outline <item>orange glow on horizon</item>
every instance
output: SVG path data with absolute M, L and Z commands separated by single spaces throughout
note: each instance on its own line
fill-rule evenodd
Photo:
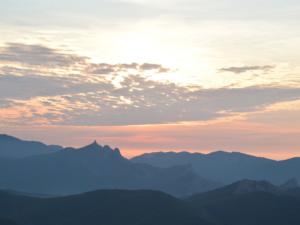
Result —
M 129 158 L 138 155 L 148 152 L 167 151 L 185 151 L 207 153 L 218 150 L 243 152 L 247 154 L 275 159 L 285 159 L 300 156 L 300 145 L 299 141 L 300 127 L 284 127 L 274 124 L 266 124 L 250 123 L 246 121 L 230 121 L 230 122 L 206 123 L 208 124 L 198 123 L 164 125 L 128 126 L 86 126 L 82 127 L 78 126 L 36 126 L 30 127 L 30 131 L 26 127 L 2 128 L 2 133 L 8 133 L 24 139 L 35 140 L 39 140 L 49 144 L 59 144 L 65 146 L 81 147 L 90 143 L 94 140 L 103 145 L 107 144 L 114 148 L 119 147 L 123 155 Z

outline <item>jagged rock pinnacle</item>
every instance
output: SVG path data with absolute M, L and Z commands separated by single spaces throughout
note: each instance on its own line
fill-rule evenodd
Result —
M 92 145 L 96 145 L 99 146 L 99 145 L 95 139 L 93 143 L 92 144 Z

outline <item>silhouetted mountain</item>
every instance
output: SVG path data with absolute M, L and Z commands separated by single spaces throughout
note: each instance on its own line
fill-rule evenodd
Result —
M 160 190 L 178 196 L 184 196 L 203 191 L 211 190 L 219 185 L 206 179 L 202 178 L 193 171 L 192 167 L 188 166 L 176 166 L 169 168 L 157 168 L 150 165 L 134 163 L 121 156 L 119 149 L 112 149 L 108 146 L 100 146 L 95 142 L 80 149 L 69 148 L 63 149 L 51 154 L 28 157 L 21 159 L 0 160 L 0 189 L 10 189 L 28 193 L 37 193 L 51 195 L 67 195 L 101 189 L 145 189 Z
M 42 143 L 33 141 L 25 141 L 11 136 L 5 135 L 0 135 L 0 158 L 20 158 L 37 155 L 52 153 L 62 148 L 61 146 L 51 145 L 46 145 Z
M 278 186 L 275 186 L 265 181 L 258 181 L 244 180 L 216 190 L 201 194 L 194 195 L 187 200 L 191 205 L 191 207 L 198 210 L 198 214 L 207 220 L 209 220 L 217 224 L 226 225 L 278 225 L 286 224 L 287 225 L 295 225 L 300 224 L 300 216 L 299 212 L 300 208 L 300 199 L 299 188 L 285 190 Z M 298 195 L 294 195 L 297 191 Z
M 289 192 L 294 189 L 283 190 L 280 186 L 275 186 L 265 181 L 259 181 L 243 180 L 216 190 L 192 196 L 187 199 L 180 200 L 162 192 L 141 190 L 132 191 L 116 190 L 103 190 L 70 196 L 54 198 L 41 198 L 22 196 L 0 191 L 0 218 L 6 218 L 9 220 L 15 221 L 20 225 L 87 225 L 132 225 L 136 224 L 147 225 L 252 225 L 300 225 L 300 195 L 294 195 Z
M 16 221 L 21 225 L 107 225 L 176 225 L 209 225 L 210 223 L 206 222 L 189 208 L 185 202 L 160 192 L 152 191 L 132 191 L 110 190 L 102 190 L 78 195 L 58 198 L 44 199 L 20 196 L 12 195 L 4 192 L 0 192 L 0 216 L 5 216 Z
M 282 183 L 288 179 L 292 179 L 293 178 L 300 181 L 300 158 L 295 158 L 281 161 L 277 161 L 236 152 L 227 152 L 220 151 L 207 154 L 192 153 L 184 152 L 176 153 L 172 152 L 164 153 L 161 152 L 157 153 L 150 153 L 139 156 L 132 159 L 133 162 L 145 163 L 163 168 L 178 165 L 191 165 L 196 172 L 201 176 L 204 177 L 227 184 L 243 179 L 260 180 L 267 180 L 273 183 L 278 184 Z

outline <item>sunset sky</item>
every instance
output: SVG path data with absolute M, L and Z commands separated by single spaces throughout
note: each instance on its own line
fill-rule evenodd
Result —
M 294 0 L 78 0 L 11 0 L 0 2 L 0 132 L 26 139 L 38 140 L 50 144 L 59 144 L 65 146 L 82 146 L 96 139 L 99 143 L 119 147 L 124 155 L 128 157 L 151 151 L 177 151 L 208 152 L 216 150 L 237 151 L 278 159 L 300 156 L 300 0 Z

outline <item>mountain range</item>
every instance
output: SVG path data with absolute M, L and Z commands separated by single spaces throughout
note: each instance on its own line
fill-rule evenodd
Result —
M 0 135 L 0 188 L 38 195 L 65 195 L 74 194 L 101 189 L 147 189 L 163 191 L 176 196 L 185 196 L 214 189 L 218 187 L 245 179 L 256 180 L 265 180 L 278 185 L 289 179 L 300 181 L 300 158 L 293 158 L 288 160 L 278 161 L 249 155 L 237 152 L 229 152 L 219 151 L 207 154 L 183 152 L 149 153 L 138 156 L 129 160 L 122 156 L 119 149 L 113 149 L 106 145 L 102 146 L 96 142 L 81 148 L 66 148 L 56 145 L 48 145 L 33 141 L 26 141 L 7 135 Z
M 178 165 L 190 165 L 198 175 L 199 175 L 224 184 L 229 184 L 243 179 L 260 180 L 267 180 L 275 184 L 280 184 L 289 179 L 295 179 L 300 181 L 300 158 L 294 158 L 286 160 L 278 161 L 260 157 L 253 156 L 237 152 L 230 152 L 219 151 L 207 154 L 183 152 L 175 153 L 177 152 L 161 152 L 144 154 L 131 159 L 133 162 L 149 164 L 150 165 L 165 168 Z
M 39 155 L 44 155 L 46 154 L 55 152 L 61 149 L 62 149 L 62 147 L 57 145 L 47 145 L 40 142 L 32 141 L 25 141 L 9 135 L 2 134 L 1 136 L 0 134 L 0 158 L 22 158 L 30 156 Z
M 182 152 L 178 153 L 149 153 L 130 159 L 123 157 L 119 149 L 99 145 L 96 141 L 81 148 L 64 148 L 60 146 L 48 145 L 38 142 L 21 140 L 7 135 L 0 135 L 0 225 L 7 225 L 119 225 L 235 225 L 300 225 L 300 189 L 298 185 L 299 180 L 300 162 L 299 158 L 280 161 L 257 157 L 236 152 L 226 152 L 220 151 L 208 154 Z
M 126 189 L 130 190 L 139 189 L 159 190 L 177 196 L 186 196 L 195 193 L 210 190 L 220 186 L 220 184 L 201 177 L 194 172 L 191 166 L 183 165 L 166 168 L 160 168 L 145 164 L 133 162 L 123 157 L 118 149 L 113 149 L 108 146 L 101 146 L 96 141 L 91 144 L 78 149 L 72 148 L 62 148 L 52 152 L 52 146 L 48 146 L 47 154 L 39 154 L 46 145 L 39 145 L 41 148 L 36 155 L 24 157 L 6 158 L 0 158 L 0 189 L 11 190 L 27 193 L 34 195 L 65 195 L 76 194 L 101 189 Z M 25 142 L 27 147 L 31 144 L 36 147 L 36 143 L 29 143 Z M 5 136 L 1 140 L 7 138 L 11 140 L 11 137 Z M 2 145 L 0 140 L 0 153 L 2 150 Z M 15 142 L 19 143 L 18 138 Z
M 259 181 L 243 180 L 215 190 L 204 193 L 196 194 L 183 199 L 179 199 L 164 193 L 158 191 L 142 190 L 102 190 L 70 196 L 50 198 L 43 198 L 31 197 L 0 191 L 0 217 L 5 223 L 0 225 L 58 225 L 82 225 L 86 224 L 93 225 L 122 225 L 126 224 L 135 225 L 242 225 L 296 225 L 300 224 L 300 191 L 299 187 L 290 185 L 276 186 L 266 181 Z

